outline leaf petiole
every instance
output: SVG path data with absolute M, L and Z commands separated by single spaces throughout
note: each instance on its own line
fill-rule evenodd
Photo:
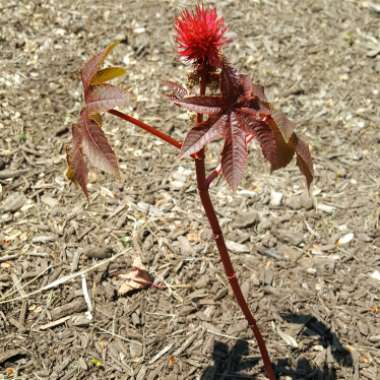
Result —
M 181 149 L 182 145 L 182 143 L 176 140 L 170 136 L 160 131 L 154 127 L 139 120 L 129 115 L 113 109 L 108 111 L 111 114 L 131 123 L 146 131 L 155 136 L 168 143 L 178 149 Z

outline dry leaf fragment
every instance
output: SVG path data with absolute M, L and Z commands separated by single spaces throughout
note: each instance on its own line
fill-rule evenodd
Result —
M 272 322 L 272 327 L 275 332 L 280 336 L 287 345 L 293 348 L 298 348 L 299 346 L 295 338 L 290 335 L 285 333 L 277 326 L 276 326 L 274 322 Z
M 124 280 L 125 280 L 118 289 L 118 293 L 121 295 L 125 295 L 135 290 L 143 289 L 149 287 L 156 286 L 153 282 L 153 278 L 148 272 L 143 265 L 140 258 L 136 257 L 133 262 L 132 266 L 132 270 L 126 274 L 121 274 L 119 277 Z

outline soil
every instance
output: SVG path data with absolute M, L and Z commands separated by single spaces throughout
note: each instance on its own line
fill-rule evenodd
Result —
M 86 59 L 117 38 L 125 39 L 109 60 L 128 69 L 122 85 L 131 91 L 130 107 L 123 109 L 181 140 L 190 126 L 187 114 L 169 104 L 161 95 L 161 80 L 186 80 L 187 67 L 177 60 L 173 35 L 173 18 L 192 1 L 8 0 L 1 0 L 0 31 L 0 379 L 114 379 L 159 380 L 264 379 L 263 368 L 255 341 L 232 296 L 198 200 L 191 159 L 178 160 L 178 152 L 110 115 L 105 116 L 105 129 L 119 156 L 124 179 L 120 181 L 98 173 L 91 175 L 90 202 L 65 179 L 65 145 L 70 139 L 70 125 L 77 119 L 82 104 L 79 70 Z M 232 32 L 233 41 L 227 52 L 230 61 L 265 87 L 269 99 L 296 121 L 299 133 L 310 143 L 315 162 L 316 178 L 309 198 L 303 179 L 294 163 L 285 169 L 271 174 L 257 146 L 250 148 L 250 166 L 238 192 L 232 193 L 221 179 L 211 189 L 242 287 L 266 340 L 279 379 L 380 379 L 380 232 L 379 228 L 380 118 L 380 5 L 377 1 L 281 0 L 217 1 L 217 6 Z M 136 256 L 161 285 L 119 296 L 120 276 L 129 272 Z M 208 150 L 210 169 L 217 161 L 220 147 L 216 143 Z

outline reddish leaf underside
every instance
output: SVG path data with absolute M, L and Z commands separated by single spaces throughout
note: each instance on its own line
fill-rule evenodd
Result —
M 180 100 L 189 95 L 188 91 L 185 87 L 178 83 L 171 81 L 162 81 L 161 83 L 163 87 L 164 86 L 168 87 L 172 92 L 168 95 L 165 96 L 167 96 L 171 99 L 175 99 Z
M 295 124 L 289 120 L 286 116 L 286 115 L 281 112 L 277 111 L 272 111 L 271 116 L 276 125 L 285 141 L 288 142 L 292 136 L 295 128 Z
M 195 153 L 199 151 L 207 144 L 213 141 L 222 136 L 223 132 L 223 128 L 225 124 L 227 119 L 227 115 L 223 115 L 218 118 L 210 118 L 202 125 L 194 128 L 190 130 L 185 139 L 181 151 L 181 157 L 188 156 Z
M 86 98 L 86 105 L 85 109 L 88 114 L 104 112 L 109 110 L 117 106 L 122 106 L 126 104 L 128 99 L 124 91 L 117 87 L 109 84 L 100 84 L 102 85 L 91 86 L 88 91 Z
M 175 104 L 179 105 L 188 110 L 196 113 L 209 114 L 215 114 L 221 112 L 221 101 L 219 97 L 203 96 L 194 96 L 192 97 L 188 97 L 181 99 L 172 98 L 172 100 Z
M 242 178 L 243 177 L 246 165 L 248 152 L 247 153 L 246 136 L 244 132 L 240 127 L 239 121 L 235 113 L 230 114 L 230 127 L 227 131 L 225 137 L 225 142 L 222 154 L 222 172 L 227 182 L 231 187 L 235 191 Z
M 286 143 L 277 127 L 273 122 L 271 126 L 267 124 L 262 122 L 258 122 L 252 130 L 253 135 L 255 139 L 259 142 L 261 148 L 264 156 L 269 162 L 271 166 L 271 172 L 284 167 L 292 160 L 294 153 L 294 149 L 291 145 Z
M 88 179 L 88 168 L 85 157 L 82 150 L 82 136 L 81 127 L 77 124 L 73 124 L 72 128 L 73 148 L 71 153 L 67 152 L 68 170 L 68 178 L 79 185 L 87 197 L 89 196 L 87 187 Z
M 252 84 L 252 95 L 258 98 L 259 100 L 263 102 L 268 103 L 268 101 L 264 91 L 264 87 L 260 85 L 256 84 Z
M 93 78 L 99 70 L 104 61 L 113 49 L 115 47 L 120 43 L 118 41 L 112 43 L 100 52 L 88 60 L 83 66 L 81 70 L 81 78 L 84 90 L 85 94 L 86 93 L 90 85 Z
M 240 76 L 236 70 L 232 66 L 225 64 L 222 71 L 220 80 L 221 90 L 222 95 L 225 100 L 229 102 L 234 102 L 239 95 L 242 95 L 242 88 Z M 243 92 L 244 94 L 244 89 Z
M 309 189 L 314 177 L 314 172 L 313 163 L 309 148 L 307 144 L 302 140 L 296 136 L 295 137 L 296 142 L 294 144 L 295 146 L 295 150 L 297 158 L 297 164 L 301 171 L 304 175 L 306 179 L 308 189 Z
M 112 175 L 118 176 L 119 172 L 118 161 L 116 155 L 110 145 L 103 131 L 95 121 L 91 120 L 87 120 L 81 125 L 82 141 L 82 150 L 91 165 Z

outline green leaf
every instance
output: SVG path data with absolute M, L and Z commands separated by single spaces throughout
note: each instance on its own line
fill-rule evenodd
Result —
M 126 71 L 124 68 L 120 67 L 109 67 L 111 68 L 106 68 L 99 71 L 94 76 L 91 81 L 91 85 L 97 85 L 111 80 L 118 77 L 125 75 Z

